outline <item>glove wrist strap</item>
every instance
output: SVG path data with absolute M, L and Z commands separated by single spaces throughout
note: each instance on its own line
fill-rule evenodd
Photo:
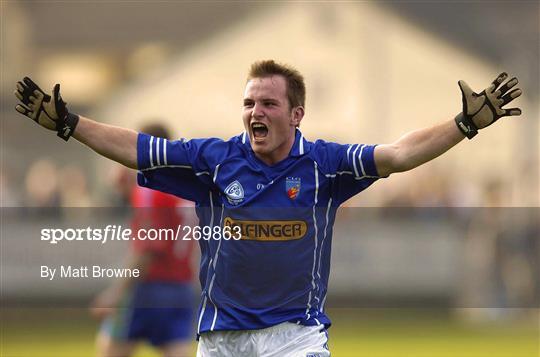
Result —
M 71 137 L 74 132 L 79 120 L 79 116 L 75 114 L 69 113 L 61 120 L 57 121 L 57 136 L 61 138 L 66 141 Z
M 455 120 L 456 124 L 459 129 L 469 140 L 476 136 L 478 132 L 478 129 L 470 117 L 462 114 L 464 113 L 459 113 L 455 118 Z

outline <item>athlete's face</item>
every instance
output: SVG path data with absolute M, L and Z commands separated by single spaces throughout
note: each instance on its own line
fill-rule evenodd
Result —
M 244 95 L 243 114 L 243 122 L 250 139 L 251 146 L 257 157 L 267 164 L 272 165 L 286 158 L 294 144 L 295 134 L 295 127 L 299 125 L 304 113 L 303 106 L 291 108 L 288 99 L 286 81 L 282 76 L 276 75 L 269 77 L 251 79 L 247 84 Z

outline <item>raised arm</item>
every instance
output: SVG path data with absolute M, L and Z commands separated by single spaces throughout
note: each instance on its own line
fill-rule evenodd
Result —
M 428 128 L 413 131 L 406 134 L 395 142 L 391 144 L 378 145 L 375 149 L 374 154 L 377 170 L 380 176 L 385 177 L 393 173 L 406 171 L 410 170 L 439 156 L 451 148 L 465 138 L 463 134 L 457 127 L 453 119 L 441 124 Z
M 502 83 L 509 76 L 505 73 L 501 73 L 482 93 L 474 93 L 465 81 L 458 81 L 462 94 L 463 110 L 456 118 L 430 128 L 420 129 L 404 135 L 394 143 L 377 146 L 374 153 L 376 166 L 380 176 L 387 176 L 393 173 L 410 170 L 441 155 L 466 137 L 472 139 L 477 133 L 479 129 L 485 128 L 504 116 L 520 115 L 522 111 L 518 108 L 503 109 L 502 107 L 521 95 L 521 89 L 511 89 L 519 82 L 515 77 L 503 84 Z
M 133 169 L 137 169 L 137 132 L 127 129 L 101 123 L 68 112 L 66 104 L 62 99 L 59 92 L 60 88 L 59 83 L 54 87 L 52 95 L 48 95 L 29 78 L 25 77 L 22 81 L 18 82 L 15 96 L 22 102 L 15 107 L 18 112 L 25 115 L 47 129 L 56 131 L 58 136 L 67 141 L 72 136 L 101 155 Z
M 137 169 L 137 139 L 138 133 L 133 130 L 105 124 L 94 121 L 85 117 L 79 116 L 79 122 L 74 132 L 73 137 L 89 147 L 99 154 L 132 169 Z

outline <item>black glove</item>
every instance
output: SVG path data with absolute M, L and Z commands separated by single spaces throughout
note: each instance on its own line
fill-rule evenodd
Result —
M 69 113 L 66 106 L 60 95 L 60 85 L 56 84 L 53 90 L 52 97 L 39 88 L 30 78 L 26 77 L 17 83 L 17 89 L 14 93 L 17 98 L 22 102 L 14 108 L 20 113 L 30 118 L 47 129 L 56 131 L 58 136 L 67 141 L 74 131 L 79 119 L 78 115 Z
M 503 72 L 493 81 L 491 85 L 479 94 L 473 92 L 467 83 L 461 79 L 458 83 L 462 94 L 463 111 L 456 116 L 455 120 L 458 127 L 469 140 L 476 135 L 479 129 L 482 129 L 492 124 L 503 116 L 515 116 L 521 114 L 521 109 L 515 108 L 503 109 L 502 107 L 521 95 L 522 91 L 518 88 L 510 91 L 519 81 L 514 77 L 502 85 L 503 81 L 508 77 L 507 73 Z

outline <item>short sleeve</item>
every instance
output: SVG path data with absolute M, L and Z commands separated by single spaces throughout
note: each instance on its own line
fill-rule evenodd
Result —
M 227 144 L 219 139 L 214 138 L 185 140 L 184 139 L 173 141 L 141 133 L 138 135 L 137 148 L 137 161 L 139 170 L 144 171 L 151 169 L 168 168 L 185 168 L 190 169 L 197 174 L 213 171 L 220 159 L 219 151 Z
M 327 171 L 333 182 L 332 189 L 332 197 L 339 205 L 348 199 L 367 188 L 380 178 L 377 171 L 374 158 L 374 150 L 377 145 L 357 144 L 340 144 L 323 142 L 319 141 L 316 143 L 319 147 L 318 151 L 323 159 L 323 166 Z
M 138 137 L 137 145 L 138 181 L 139 185 L 175 195 L 191 201 L 203 203 L 207 198 L 212 185 L 211 177 L 222 155 L 228 151 L 223 149 L 226 143 L 219 139 L 199 139 L 171 141 L 141 133 Z

